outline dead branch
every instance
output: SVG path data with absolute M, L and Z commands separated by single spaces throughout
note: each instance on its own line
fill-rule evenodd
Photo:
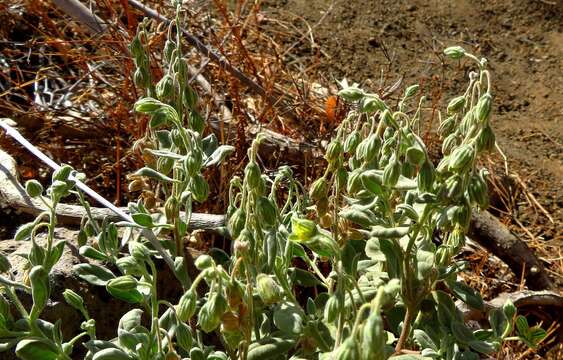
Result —
M 99 34 L 105 31 L 106 27 L 103 21 L 89 10 L 87 7 L 77 0 L 53 0 L 53 3 L 60 9 L 64 12 L 69 15 L 81 24 L 85 25 L 90 33 L 94 35 Z
M 0 205 L 10 207 L 25 213 L 36 216 L 47 210 L 44 204 L 40 201 L 29 197 L 22 186 L 17 179 L 17 172 L 16 163 L 14 159 L 4 151 L 0 150 Z M 66 225 L 79 225 L 86 214 L 85 209 L 81 206 L 61 203 L 57 207 L 57 218 L 60 223 Z M 224 215 L 220 215 L 197 213 L 193 213 L 189 223 L 189 228 L 193 230 L 200 229 L 212 229 L 224 226 L 225 220 Z M 111 221 L 121 221 L 122 219 L 109 209 L 104 208 L 92 207 L 91 212 L 94 219 L 99 220 L 106 218 Z M 121 208 L 125 212 L 129 213 L 127 208 Z
M 552 288 L 552 283 L 544 269 L 543 265 L 530 248 L 520 239 L 509 231 L 500 221 L 487 211 L 473 212 L 468 235 L 507 264 L 516 275 L 521 275 L 524 271 L 524 277 L 529 288 L 535 290 L 543 290 Z

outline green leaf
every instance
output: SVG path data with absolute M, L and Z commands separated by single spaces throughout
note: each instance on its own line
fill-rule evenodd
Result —
M 530 331 L 527 319 L 523 315 L 519 315 L 516 319 L 516 327 L 519 335 L 527 339 L 531 338 L 530 337 Z
M 32 308 L 30 314 L 30 318 L 34 320 L 37 319 L 40 313 L 43 309 L 49 297 L 50 292 L 49 279 L 48 271 L 41 265 L 38 265 L 33 267 L 29 273 L 29 277 L 31 284 L 33 303 Z
M 132 357 L 128 355 L 128 354 L 121 350 L 116 348 L 106 348 L 96 353 L 92 359 L 93 360 L 132 360 Z
M 415 342 L 419 345 L 421 349 L 426 349 L 428 348 L 437 351 L 439 350 L 435 343 L 433 341 L 427 333 L 420 329 L 415 329 L 414 332 L 414 338 Z
M 154 227 L 154 224 L 152 218 L 149 214 L 141 213 L 131 214 L 132 219 L 134 220 L 136 224 L 149 228 Z
M 418 250 L 416 255 L 417 265 L 417 279 L 422 282 L 429 278 L 434 265 L 434 253 L 429 251 Z
M 53 342 L 40 338 L 30 337 L 25 339 L 18 342 L 15 352 L 18 357 L 24 360 L 39 360 L 37 359 L 46 360 L 53 360 L 57 359 L 59 353 L 57 348 Z
M 147 149 L 149 153 L 158 157 L 170 159 L 175 160 L 180 160 L 184 159 L 185 156 L 183 156 L 173 152 L 165 150 L 159 150 Z
M 292 303 L 288 302 L 284 302 L 279 304 L 274 311 L 273 319 L 275 326 L 283 332 L 294 335 L 300 335 L 303 331 L 303 325 L 302 310 Z
M 451 323 L 451 329 L 453 334 L 457 341 L 463 344 L 467 344 L 473 341 L 477 341 L 471 330 L 464 324 L 460 322 L 456 321 L 455 321 Z
M 118 328 L 118 332 L 121 330 L 131 331 L 137 327 L 141 325 L 141 321 L 143 310 L 139 309 L 133 309 L 126 313 L 122 316 L 119 322 Z
M 136 289 L 128 290 L 124 290 L 112 287 L 106 287 L 107 291 L 114 297 L 121 300 L 125 301 L 129 303 L 138 303 L 142 302 L 144 298 L 142 294 Z
M 14 240 L 19 241 L 25 240 L 29 240 L 33 229 L 36 225 L 35 222 L 30 222 L 20 226 L 17 230 L 15 236 L 14 235 Z
M 160 181 L 167 182 L 177 182 L 177 181 L 153 169 L 147 167 L 143 167 L 134 173 L 134 175 L 143 176 L 155 179 Z
M 507 319 L 502 310 L 498 309 L 493 309 L 489 314 L 489 322 L 494 333 L 495 337 L 501 337 L 509 323 Z
M 103 261 L 108 259 L 108 258 L 105 254 L 94 248 L 90 246 L 86 245 L 79 247 L 79 254 L 86 257 L 97 260 L 99 260 Z
M 218 147 L 218 140 L 216 136 L 213 133 L 202 139 L 202 145 L 203 151 L 206 155 L 208 158 Z
M 294 284 L 305 287 L 310 287 L 322 284 L 320 280 L 316 276 L 310 272 L 299 268 L 290 268 L 288 269 L 291 278 Z
M 385 254 L 387 268 L 387 272 L 390 278 L 398 278 L 401 276 L 402 262 L 402 251 L 396 241 L 384 238 L 379 239 L 381 251 Z
M 474 340 L 469 342 L 469 346 L 474 350 L 481 353 L 486 354 L 490 354 L 495 352 L 496 350 L 492 345 L 487 342 L 478 340 Z
M 73 268 L 77 273 L 79 277 L 94 285 L 105 286 L 107 282 L 116 277 L 112 272 L 105 268 L 97 265 L 84 263 L 73 266 Z
M 62 240 L 55 243 L 49 256 L 47 260 L 46 267 L 49 268 L 53 267 L 59 260 L 62 255 L 66 241 Z
M 484 303 L 482 298 L 480 294 L 475 291 L 475 290 L 464 283 L 459 281 L 455 281 L 457 282 L 448 283 L 448 286 L 456 298 L 461 300 L 468 305 L 475 309 L 483 311 L 484 309 Z
M 8 350 L 15 346 L 18 343 L 19 339 L 17 338 L 6 338 L 0 340 L 0 352 L 3 352 Z
M 209 167 L 220 164 L 221 162 L 227 158 L 230 154 L 234 152 L 235 148 L 233 146 L 227 145 L 222 145 L 217 148 L 216 148 L 212 154 L 208 157 L 203 165 L 205 167 Z
M 367 212 L 358 209 L 353 207 L 340 211 L 339 215 L 345 219 L 350 221 L 356 224 L 366 228 L 374 224 L 375 219 L 370 217 Z
M 546 338 L 547 334 L 545 330 L 540 327 L 536 326 L 530 328 L 529 334 L 529 338 L 530 342 L 534 344 L 534 346 L 537 346 L 540 342 Z

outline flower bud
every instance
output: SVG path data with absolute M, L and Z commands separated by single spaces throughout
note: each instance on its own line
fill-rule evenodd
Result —
M 251 188 L 255 188 L 260 186 L 262 181 L 261 177 L 261 173 L 260 169 L 258 165 L 255 161 L 250 161 L 247 165 L 245 169 L 245 179 L 248 183 Z
M 338 96 L 339 96 L 350 102 L 359 100 L 364 96 L 364 92 L 362 90 L 355 86 L 350 86 L 343 89 L 338 92 Z
M 404 96 L 404 98 L 409 98 L 415 95 L 419 89 L 419 85 L 417 83 L 406 88 Z
M 261 298 L 265 305 L 270 305 L 279 302 L 282 298 L 282 290 L 280 286 L 275 279 L 268 275 L 264 274 L 259 274 L 256 279 L 256 287 L 259 297 Z
M 396 156 L 393 156 L 390 162 L 386 166 L 384 170 L 383 179 L 383 184 L 388 187 L 393 187 L 397 184 L 401 171 L 401 165 Z
M 451 134 L 455 130 L 456 120 L 455 116 L 450 116 L 445 119 L 447 120 L 442 121 L 440 125 L 439 124 L 438 132 L 442 138 L 444 138 Z
M 189 320 L 194 314 L 196 309 L 197 296 L 195 290 L 189 289 L 181 296 L 178 303 L 175 307 L 176 311 L 176 315 L 181 322 L 185 322 Z
M 508 299 L 503 306 L 503 312 L 507 319 L 510 321 L 512 320 L 517 311 L 517 309 L 513 302 L 509 299 Z
M 462 47 L 458 46 L 453 46 L 445 49 L 444 52 L 445 55 L 452 59 L 460 59 L 465 56 L 465 51 Z
M 149 80 L 148 79 L 148 74 L 143 69 L 139 68 L 137 68 L 134 73 L 133 78 L 133 80 L 135 85 L 140 88 L 144 88 Z
M 476 116 L 478 121 L 480 122 L 484 122 L 488 120 L 490 115 L 492 103 L 492 98 L 491 94 L 487 92 L 487 93 L 483 94 L 479 100 L 476 106 Z
M 116 265 L 121 272 L 127 275 L 140 276 L 143 274 L 143 269 L 137 260 L 132 256 L 125 256 L 120 258 L 116 261 Z
M 458 112 L 465 106 L 466 100 L 465 96 L 458 96 L 450 101 L 447 108 L 447 114 L 450 115 L 454 114 Z
M 370 314 L 362 330 L 362 353 L 364 359 L 385 359 L 385 347 L 387 336 L 384 327 L 383 321 L 380 314 L 372 309 Z
M 338 298 L 336 293 L 331 296 L 330 296 L 325 305 L 324 310 L 324 319 L 329 323 L 335 322 L 340 312 L 340 307 Z
M 451 154 L 448 168 L 451 170 L 460 170 L 464 169 L 468 166 L 470 166 L 474 159 L 475 155 L 475 151 L 472 145 L 467 144 L 459 147 L 454 150 Z
M 27 194 L 32 198 L 34 198 L 40 196 L 43 192 L 43 186 L 36 180 L 28 180 L 25 184 L 25 189 Z
M 264 226 L 265 228 L 269 228 L 273 227 L 276 223 L 277 217 L 277 211 L 274 205 L 271 200 L 263 196 L 261 196 L 256 199 L 256 210 L 257 218 L 260 224 Z
M 63 291 L 63 296 L 66 302 L 77 310 L 79 311 L 83 311 L 84 309 L 84 305 L 83 298 L 78 294 L 72 290 L 70 289 L 65 289 L 64 293 Z
M 454 174 L 446 180 L 445 184 L 446 188 L 446 198 L 452 201 L 459 198 L 462 194 L 462 189 L 463 181 L 461 177 L 457 174 Z
M 311 186 L 309 194 L 309 195 L 312 200 L 317 201 L 326 198 L 328 195 L 328 184 L 325 177 L 318 178 Z
M 360 358 L 360 347 L 358 342 L 354 336 L 349 336 L 351 337 L 346 338 L 342 344 L 332 353 L 331 359 L 336 360 L 356 360 Z
M 207 333 L 211 332 L 219 326 L 221 322 L 221 318 L 224 313 L 227 309 L 228 305 L 226 300 L 221 293 L 212 293 L 207 302 L 202 306 L 198 315 L 198 324 L 203 331 Z
M 244 228 L 244 227 L 246 223 L 246 214 L 243 209 L 237 209 L 229 219 L 228 222 L 228 226 L 230 234 L 233 239 L 236 239 Z
M 406 154 L 406 158 L 409 163 L 413 165 L 419 165 L 426 159 L 426 155 L 425 152 L 418 147 L 416 146 L 412 146 L 407 149 Z
M 370 95 L 366 95 L 362 100 L 361 105 L 361 111 L 364 112 L 369 113 L 373 113 L 377 111 L 383 111 L 387 108 L 385 104 L 377 95 L 371 94 Z
M 442 144 L 442 154 L 447 155 L 449 155 L 453 149 L 454 149 L 458 142 L 458 138 L 456 133 L 451 133 L 451 134 L 447 136 L 444 140 Z
M 197 269 L 201 271 L 207 268 L 209 268 L 215 265 L 215 263 L 212 257 L 208 255 L 204 254 L 197 257 L 195 261 L 195 265 Z
M 201 174 L 197 174 L 196 176 L 191 179 L 190 185 L 190 189 L 192 193 L 194 200 L 201 203 L 205 201 L 208 197 L 209 193 L 209 186 L 206 180 Z
M 381 118 L 385 125 L 386 125 L 393 128 L 394 129 L 398 129 L 398 125 L 391 112 L 389 109 L 387 109 L 382 113 Z
M 150 97 L 146 97 L 139 100 L 135 103 L 134 107 L 135 111 L 143 113 L 150 113 L 155 111 L 159 109 L 163 104 L 163 103 L 155 99 Z
M 148 247 L 141 243 L 137 241 L 133 241 L 129 242 L 129 252 L 137 261 L 142 262 L 150 260 L 151 256 L 150 249 L 149 251 Z
M 426 160 L 421 167 L 417 178 L 418 188 L 421 192 L 432 192 L 435 176 L 435 171 L 434 166 L 430 160 Z
M 494 150 L 495 145 L 496 141 L 495 135 L 491 127 L 487 124 L 486 126 L 481 129 L 476 139 L 476 145 L 477 151 L 482 152 L 482 151 L 486 152 L 490 152 Z
M 342 156 L 343 148 L 341 142 L 338 140 L 333 140 L 328 146 L 326 151 L 325 158 L 329 163 L 331 163 L 337 160 Z
M 156 84 L 156 94 L 158 98 L 159 99 L 163 101 L 172 97 L 174 93 L 174 82 L 172 78 L 169 74 L 165 74 L 161 80 Z
M 172 60 L 172 56 L 174 51 L 176 48 L 176 44 L 174 41 L 170 40 L 166 40 L 164 47 L 164 54 L 166 61 L 170 64 Z
M 361 139 L 360 133 L 358 131 L 354 130 L 349 134 L 344 143 L 343 150 L 347 153 L 353 153 L 356 149 Z
M 125 275 L 109 280 L 106 286 L 108 289 L 112 289 L 117 291 L 124 292 L 130 291 L 136 289 L 138 282 L 133 276 L 129 275 Z
M 188 351 L 191 349 L 193 341 L 193 337 L 190 329 L 184 322 L 180 321 L 177 325 L 175 330 L 175 334 L 177 343 L 183 350 Z

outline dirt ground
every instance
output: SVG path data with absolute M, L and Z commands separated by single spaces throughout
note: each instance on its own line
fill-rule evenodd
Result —
M 525 227 L 529 227 L 532 236 L 547 241 L 556 248 L 561 246 L 561 229 L 563 197 L 563 50 L 563 1 L 519 0 L 498 0 L 486 1 L 464 0 L 405 0 L 401 1 L 339 0 L 297 0 L 275 1 L 266 1 L 263 9 L 267 18 L 284 20 L 293 26 L 294 34 L 288 37 L 286 32 L 276 32 L 276 26 L 264 27 L 273 34 L 283 33 L 275 39 L 286 44 L 296 45 L 285 60 L 302 68 L 315 64 L 319 73 L 326 75 L 329 80 L 339 80 L 344 77 L 374 90 L 394 83 L 398 78 L 403 77 L 402 87 L 418 82 L 430 94 L 429 103 L 442 105 L 466 87 L 466 73 L 472 68 L 468 62 L 457 64 L 443 58 L 442 51 L 447 46 L 460 45 L 480 57 L 487 57 L 492 72 L 495 104 L 493 126 L 497 134 L 497 141 L 508 159 L 509 172 L 518 175 L 529 191 L 553 218 L 553 223 L 536 207 L 532 208 L 524 196 L 515 196 L 513 207 L 497 205 L 500 215 L 513 216 Z M 507 180 L 503 184 L 508 194 L 518 187 L 517 180 Z M 427 110 L 427 119 L 435 125 L 437 121 Z M 502 176 L 504 166 L 496 167 Z M 497 157 L 497 165 L 503 162 Z

